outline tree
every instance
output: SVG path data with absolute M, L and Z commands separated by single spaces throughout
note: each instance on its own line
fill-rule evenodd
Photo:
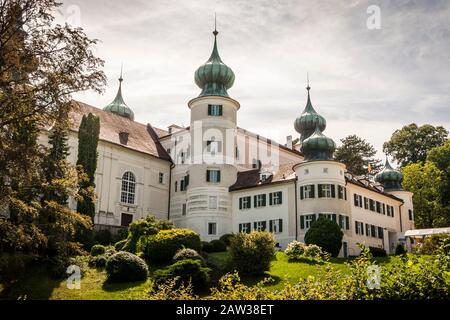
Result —
M 443 206 L 450 206 L 450 141 L 447 141 L 444 145 L 431 149 L 428 153 L 427 160 L 433 163 L 441 172 L 441 183 L 439 187 L 439 197 L 440 201 Z
M 393 157 L 402 167 L 412 163 L 426 160 L 427 153 L 430 149 L 443 145 L 447 140 L 448 132 L 443 126 L 434 126 L 427 124 L 419 127 L 417 124 L 413 123 L 403 127 L 403 128 L 394 132 L 389 140 L 383 144 L 383 151 Z
M 365 140 L 355 135 L 350 135 L 342 139 L 341 138 L 342 145 L 336 149 L 334 157 L 337 161 L 344 163 L 349 171 L 357 175 L 365 175 L 369 173 L 369 163 L 371 167 L 370 174 L 374 174 L 380 169 L 381 165 L 380 160 L 374 158 L 376 151 L 372 145 Z
M 77 211 L 85 215 L 90 216 L 93 220 L 95 213 L 95 205 L 91 195 L 95 188 L 95 173 L 97 166 L 97 160 L 98 154 L 97 150 L 100 127 L 100 119 L 91 113 L 90 112 L 87 116 L 84 114 L 78 132 L 78 157 L 77 164 L 82 167 L 87 176 L 87 179 L 80 183 L 80 187 L 84 190 L 85 193 L 77 204 Z
M 320 247 L 325 251 L 331 254 L 332 258 L 338 256 L 342 245 L 343 232 L 337 223 L 328 219 L 322 216 L 314 222 L 306 233 L 304 238 L 306 245 L 314 244 Z

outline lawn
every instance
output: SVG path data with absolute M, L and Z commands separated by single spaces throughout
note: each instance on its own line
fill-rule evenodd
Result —
M 49 277 L 42 266 L 35 266 L 25 276 L 15 283 L 13 287 L 6 292 L 0 287 L 0 299 L 29 299 L 78 300 L 82 299 L 87 300 L 97 299 L 102 300 L 111 300 L 148 299 L 147 291 L 151 284 L 151 279 L 142 282 L 138 282 L 118 284 L 114 284 L 106 282 L 106 272 L 93 269 L 89 269 L 87 273 L 82 277 L 80 290 L 75 289 L 71 290 L 67 288 L 65 280 L 56 280 Z M 243 282 L 248 285 L 254 285 L 269 275 L 274 281 L 266 286 L 271 289 L 280 289 L 285 282 L 293 283 L 297 282 L 300 277 L 306 277 L 310 275 L 318 275 L 325 270 L 323 265 L 319 265 L 304 263 L 291 263 L 287 261 L 287 257 L 282 252 L 278 252 L 271 266 L 270 272 L 264 277 L 242 278 Z M 344 262 L 351 260 L 342 258 L 333 258 L 330 265 L 343 273 L 349 272 L 348 266 Z M 216 264 L 225 264 L 229 258 L 227 252 L 210 254 L 210 259 Z M 385 258 L 378 258 L 377 261 L 381 265 L 390 263 L 392 259 L 398 259 L 395 257 L 389 257 Z

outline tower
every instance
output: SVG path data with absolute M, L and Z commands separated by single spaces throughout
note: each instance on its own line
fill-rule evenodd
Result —
M 413 193 L 407 191 L 402 188 L 403 174 L 399 171 L 394 169 L 389 162 L 388 158 L 386 156 L 386 161 L 383 170 L 378 173 L 375 177 L 375 181 L 379 183 L 383 186 L 384 191 L 397 197 L 403 200 L 403 204 L 400 208 L 399 221 L 400 229 L 401 233 L 414 228 L 414 221 L 413 204 L 412 199 Z
M 122 69 L 120 74 L 119 81 L 119 87 L 116 96 L 112 102 L 103 109 L 105 111 L 117 114 L 124 117 L 134 120 L 134 112 L 127 105 L 124 101 L 123 97 L 122 96 L 122 84 L 123 80 L 122 73 Z
M 189 101 L 188 106 L 190 110 L 189 145 L 186 149 L 188 159 L 185 165 L 178 165 L 174 174 L 189 176 L 184 199 L 185 203 L 180 203 L 183 208 L 183 216 L 179 224 L 192 229 L 201 235 L 202 240 L 208 241 L 219 238 L 223 234 L 231 232 L 232 200 L 229 188 L 236 180 L 237 174 L 235 150 L 236 146 L 237 112 L 241 105 L 229 96 L 228 91 L 233 85 L 235 78 L 233 71 L 222 60 L 219 54 L 217 42 L 218 32 L 216 28 L 213 32 L 214 38 L 213 50 L 208 60 L 195 71 L 195 82 L 201 90 L 199 96 Z M 179 197 L 174 201 L 181 201 Z

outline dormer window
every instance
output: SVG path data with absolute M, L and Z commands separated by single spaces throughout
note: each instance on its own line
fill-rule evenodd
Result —
M 210 104 L 208 106 L 208 116 L 222 116 L 223 114 L 223 107 L 222 105 Z
M 269 180 L 272 175 L 270 172 L 261 172 L 260 175 L 260 180 L 261 182 L 265 182 Z
M 119 134 L 119 138 L 120 144 L 125 145 L 127 145 L 129 134 L 128 132 L 120 132 Z

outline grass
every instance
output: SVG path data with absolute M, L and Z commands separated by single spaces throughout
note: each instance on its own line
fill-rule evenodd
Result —
M 81 290 L 75 289 L 71 290 L 67 288 L 66 280 L 55 280 L 48 276 L 44 267 L 38 265 L 30 268 L 27 273 L 12 286 L 6 290 L 0 283 L 0 299 L 67 300 L 115 300 L 148 299 L 147 291 L 151 285 L 151 275 L 147 281 L 126 283 L 110 283 L 106 281 L 106 272 L 90 268 L 81 280 Z M 279 251 L 272 262 L 270 271 L 261 277 L 251 277 L 241 278 L 246 285 L 254 285 L 269 276 L 274 281 L 265 285 L 270 289 L 279 289 L 286 283 L 296 283 L 301 277 L 316 276 L 326 271 L 323 265 L 300 262 L 288 262 L 286 255 Z M 351 258 L 334 258 L 330 261 L 333 268 L 344 274 L 349 272 L 349 267 L 344 263 L 351 260 Z M 227 252 L 209 254 L 208 259 L 216 265 L 225 265 L 230 257 Z M 379 265 L 386 265 L 399 257 L 375 258 Z M 159 267 L 150 266 L 150 274 Z

